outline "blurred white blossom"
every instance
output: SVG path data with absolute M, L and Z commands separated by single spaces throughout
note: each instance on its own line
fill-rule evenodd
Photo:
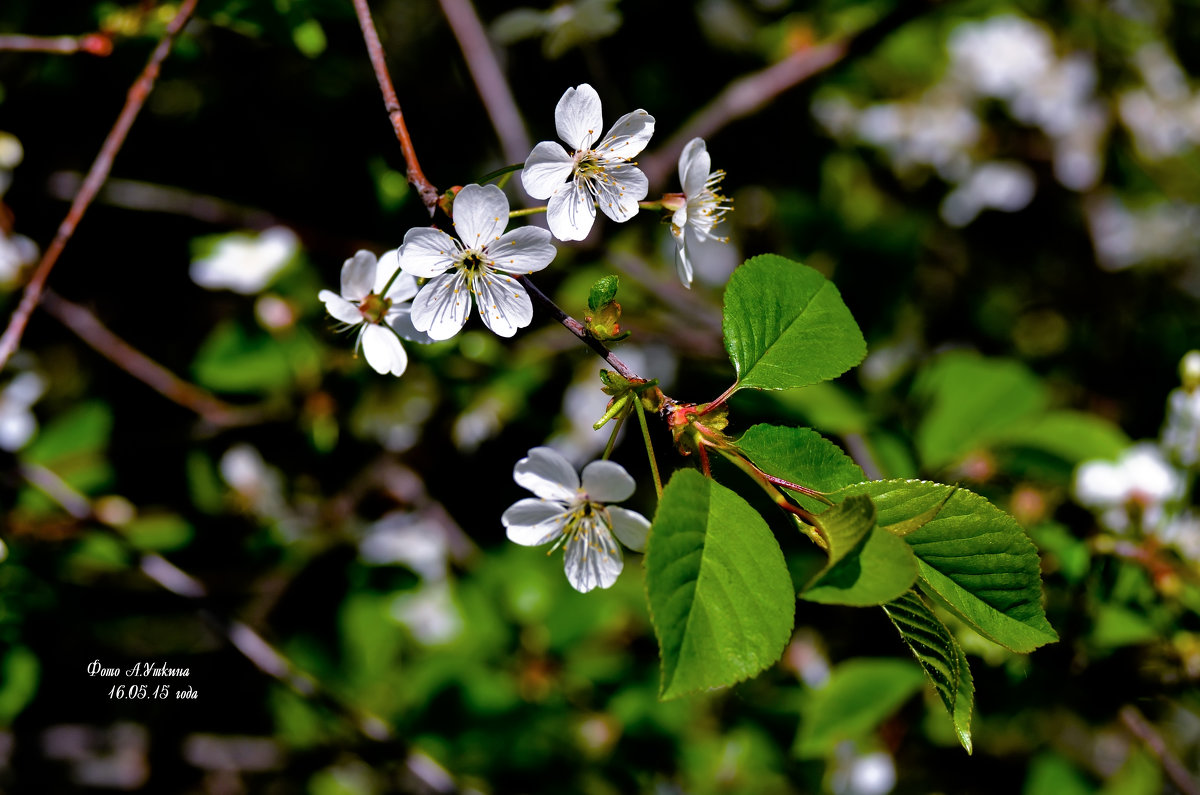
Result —
M 40 251 L 37 246 L 30 238 L 17 234 L 7 234 L 0 230 L 0 288 L 10 288 L 19 283 L 22 270 L 37 260 Z
M 403 592 L 395 596 L 391 604 L 391 613 L 396 620 L 408 628 L 419 643 L 428 646 L 440 645 L 453 641 L 463 630 L 464 620 L 461 612 L 454 600 L 450 584 L 447 580 L 424 581 L 416 591 Z
M 1142 529 L 1152 530 L 1160 525 L 1165 515 L 1165 505 L 1181 499 L 1185 491 L 1185 483 L 1179 472 L 1172 467 L 1159 447 L 1152 443 L 1140 443 L 1131 447 L 1115 462 L 1093 460 L 1083 463 L 1076 471 L 1074 483 L 1075 496 L 1082 505 L 1100 511 L 1102 524 L 1115 531 L 1124 531 L 1130 527 L 1132 518 L 1139 518 Z
M 1200 142 L 1200 93 L 1192 93 L 1180 65 L 1166 50 L 1159 41 L 1144 45 L 1135 55 L 1134 61 L 1144 81 L 1144 87 L 1129 90 L 1120 95 L 1118 105 L 1121 120 L 1132 134 L 1139 153 L 1150 160 L 1159 160 L 1180 154 Z
M 1200 205 L 1174 201 L 1160 201 L 1132 209 L 1120 198 L 1111 194 L 1089 196 L 1085 204 L 1085 212 L 1099 265 L 1106 270 L 1115 271 L 1144 263 L 1196 256 L 1200 246 Z
M 298 250 L 298 240 L 294 232 L 285 227 L 276 226 L 255 234 L 240 233 L 227 235 L 218 242 L 209 256 L 193 261 L 189 273 L 195 283 L 208 289 L 226 289 L 248 295 L 257 293 L 266 287 L 293 258 Z
M 13 170 L 23 159 L 24 151 L 20 140 L 13 134 L 0 130 L 0 197 L 4 194 L 11 184 Z
M 33 436 L 37 429 L 37 422 L 31 408 L 45 391 L 46 385 L 42 377 L 30 370 L 17 375 L 0 390 L 0 450 L 15 451 L 23 447 Z
M 372 565 L 403 564 L 426 580 L 442 580 L 447 576 L 449 551 L 445 532 L 439 523 L 423 518 L 420 514 L 407 512 L 393 512 L 386 515 L 371 526 L 359 544 L 359 553 L 364 561 Z
M 1187 467 L 1195 467 L 1200 461 L 1200 388 L 1189 389 L 1180 387 L 1172 391 L 1168 397 L 1167 418 L 1162 433 L 1162 443 L 1164 448 L 1175 456 L 1180 463 Z
M 1027 206 L 1032 199 L 1035 191 L 1035 179 L 1031 170 L 1023 164 L 1013 161 L 994 161 L 980 164 L 972 169 L 968 177 L 945 197 L 939 209 L 943 218 L 950 226 L 960 227 L 970 223 L 985 209 L 995 209 L 1007 212 L 1015 212 Z
M 283 477 L 279 470 L 267 464 L 257 449 L 248 443 L 238 443 L 229 448 L 222 457 L 219 464 L 221 475 L 226 482 L 255 514 L 268 518 L 279 517 L 286 511 L 286 504 L 283 494 Z
M 890 754 L 882 751 L 860 754 L 848 740 L 838 746 L 830 777 L 830 790 L 837 795 L 885 795 L 896 786 L 897 776 L 894 760 Z

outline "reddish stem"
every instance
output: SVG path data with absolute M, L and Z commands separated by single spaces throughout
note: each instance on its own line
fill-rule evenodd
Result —
M 14 51 L 70 54 L 81 52 L 103 57 L 112 53 L 112 41 L 109 36 L 101 33 L 93 33 L 80 36 L 56 36 L 50 37 L 18 35 L 0 35 L 0 51 Z
M 169 52 L 174 41 L 194 11 L 197 0 L 184 0 L 149 59 L 142 72 L 129 90 L 125 104 L 103 144 L 55 237 L 44 253 L 23 293 L 22 298 L 0 340 L 0 370 L 18 347 L 33 310 L 40 301 L 48 276 L 85 213 L 109 174 L 114 160 L 139 112 L 153 88 L 162 64 Z
M 431 217 L 435 214 L 438 202 L 438 191 L 425 176 L 421 168 L 391 79 L 387 69 L 385 55 L 366 0 L 353 0 L 355 9 L 363 36 L 389 118 L 401 147 L 406 164 L 406 175 L 409 182 L 416 189 Z

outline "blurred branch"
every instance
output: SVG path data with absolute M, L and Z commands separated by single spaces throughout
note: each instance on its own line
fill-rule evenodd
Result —
M 477 89 L 494 127 L 508 163 L 524 162 L 531 150 L 529 135 L 504 74 L 487 38 L 486 33 L 471 0 L 440 0 L 441 7 L 462 50 L 464 57 Z
M 850 57 L 869 51 L 896 29 L 928 10 L 930 4 L 926 2 L 897 3 L 897 8 L 874 26 L 859 34 L 838 41 L 798 50 L 782 60 L 759 71 L 733 80 L 706 106 L 688 120 L 674 136 L 653 153 L 640 158 L 639 165 L 646 174 L 652 186 L 659 185 L 676 166 L 678 158 L 685 145 L 695 137 L 708 138 L 732 122 L 761 110 L 783 93 L 821 72 Z
M 48 289 L 42 299 L 43 308 L 77 335 L 87 344 L 117 366 L 173 402 L 198 414 L 206 421 L 217 427 L 226 427 L 255 424 L 264 420 L 270 413 L 261 407 L 238 407 L 220 400 L 202 388 L 181 379 L 127 343 L 108 329 L 88 309 L 60 297 Z
M 103 57 L 112 54 L 112 40 L 107 34 L 95 33 L 79 36 L 60 36 L 50 37 L 15 35 L 0 35 L 0 51 L 13 51 L 70 54 L 81 52 Z
M 1132 734 L 1139 739 L 1159 762 L 1168 778 L 1183 795 L 1200 795 L 1200 785 L 1179 759 L 1170 750 L 1162 737 L 1136 707 L 1127 704 L 1119 712 L 1121 721 Z
M 366 0 L 352 0 L 369 55 L 384 101 L 385 106 L 402 150 L 406 165 L 406 177 L 418 192 L 431 217 L 436 213 L 439 192 L 429 181 L 422 171 L 397 98 L 394 87 L 387 69 L 385 55 Z
M 696 137 L 708 138 L 731 122 L 760 110 L 782 93 L 841 60 L 847 54 L 846 42 L 835 42 L 797 51 L 783 60 L 760 71 L 734 80 L 704 108 L 687 121 L 679 131 L 654 153 L 640 159 L 639 164 L 652 185 L 660 184 L 675 166 L 679 156 L 687 142 Z
M 40 301 L 48 276 L 92 201 L 108 176 L 117 153 L 120 149 L 133 123 L 150 93 L 159 74 L 161 65 L 170 51 L 172 44 L 194 11 L 197 0 L 183 0 L 175 16 L 168 25 L 164 35 L 155 48 L 142 72 L 129 89 L 125 104 L 103 144 L 55 237 L 44 253 L 23 293 L 22 298 L 0 340 L 0 370 L 18 347 L 33 310 Z
M 107 181 L 97 197 L 99 202 L 126 209 L 174 214 L 195 219 L 209 224 L 256 229 L 263 229 L 282 223 L 273 215 L 263 210 L 236 204 L 222 198 L 190 192 L 184 189 L 139 181 L 114 178 Z M 48 190 L 51 196 L 69 201 L 80 189 L 83 179 L 82 175 L 69 171 L 58 171 L 48 179 Z

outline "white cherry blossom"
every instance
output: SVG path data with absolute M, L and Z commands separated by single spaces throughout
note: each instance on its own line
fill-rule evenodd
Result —
M 713 240 L 723 242 L 728 239 L 712 234 L 713 227 L 720 222 L 730 206 L 717 187 L 726 175 L 723 170 L 711 171 L 711 159 L 703 139 L 696 137 L 683 148 L 678 165 L 680 180 L 683 190 L 683 201 L 664 199 L 664 206 L 674 210 L 671 222 L 671 231 L 676 243 L 676 262 L 678 275 L 684 286 L 690 288 L 693 278 L 693 263 L 688 251 L 690 245 L 692 258 L 702 242 Z
M 552 448 L 538 446 L 516 464 L 513 477 L 517 483 L 537 496 L 520 500 L 506 510 L 501 519 L 509 539 L 521 545 L 534 546 L 554 542 L 554 548 L 564 546 L 565 571 L 570 584 L 578 591 L 585 593 L 597 587 L 607 588 L 614 584 L 623 567 L 623 556 L 617 540 L 634 551 L 643 551 L 651 523 L 641 514 L 605 503 L 623 501 L 633 494 L 636 482 L 619 464 L 604 460 L 591 462 L 582 470 L 582 481 L 570 463 Z
M 320 291 L 319 296 L 330 315 L 350 328 L 359 327 L 356 349 L 360 347 L 369 365 L 381 374 L 402 375 L 407 366 L 408 358 L 399 338 L 425 343 L 432 341 L 429 337 L 415 329 L 411 318 L 412 306 L 408 303 L 418 292 L 416 278 L 400 271 L 397 250 L 388 251 L 377 260 L 372 252 L 361 250 L 343 264 L 341 275 L 341 296 L 329 290 Z
M 556 142 L 544 141 L 536 145 L 524 165 L 522 180 L 525 190 L 536 199 L 548 199 L 548 225 L 555 237 L 561 240 L 584 240 L 595 221 L 596 207 L 614 221 L 625 222 L 638 212 L 638 202 L 645 198 L 648 188 L 647 177 L 630 160 L 645 148 L 654 131 L 655 119 L 640 108 L 621 117 L 597 145 L 602 122 L 601 101 L 596 91 L 586 83 L 564 92 L 555 109 L 557 134 L 573 151 L 568 151 Z
M 508 200 L 497 186 L 467 185 L 457 193 L 453 206 L 454 224 L 459 240 L 433 227 L 410 228 L 399 251 L 400 266 L 411 276 L 429 279 L 413 300 L 412 321 L 416 328 L 435 340 L 449 339 L 462 330 L 474 301 L 485 325 L 501 337 L 512 337 L 518 329 L 528 326 L 532 319 L 532 303 L 525 289 L 514 277 L 540 271 L 549 265 L 556 253 L 548 232 L 538 227 L 526 226 L 506 232 L 509 210 Z

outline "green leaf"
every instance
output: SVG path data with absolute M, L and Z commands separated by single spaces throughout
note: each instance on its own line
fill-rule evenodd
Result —
M 965 654 L 953 635 L 918 593 L 912 591 L 882 607 L 919 663 L 941 699 L 953 723 L 957 737 L 968 754 L 972 753 L 971 724 L 973 709 L 973 681 Z
M 769 474 L 821 492 L 832 492 L 847 486 L 864 481 L 866 477 L 860 467 L 836 446 L 811 429 L 783 427 L 761 424 L 750 427 L 738 440 L 736 445 L 753 463 Z M 794 493 L 802 506 L 811 511 L 823 510 L 825 505 L 809 497 Z
M 293 370 L 289 352 L 277 340 L 263 333 L 249 333 L 236 322 L 224 321 L 215 328 L 200 347 L 192 367 L 197 382 L 208 389 L 233 393 L 273 392 L 291 383 Z
M 677 470 L 664 491 L 655 516 L 645 555 L 647 597 L 662 659 L 660 698 L 666 700 L 694 691 L 730 685 L 759 673 L 778 659 L 790 637 L 794 617 L 795 599 L 791 580 L 779 546 L 763 519 L 740 496 L 693 470 Z
M 588 299 L 588 309 L 594 312 L 599 310 L 614 300 L 619 286 L 619 278 L 615 275 L 607 275 L 596 281 L 590 289 Z
M 1114 460 L 1131 445 L 1131 441 L 1121 429 L 1109 421 L 1097 416 L 1076 411 L 1062 410 L 1047 413 L 1040 417 L 1032 418 L 1011 427 L 997 438 L 998 444 L 1033 448 L 1047 452 L 1073 464 L 1093 459 Z
M 908 545 L 898 537 L 876 526 L 876 508 L 868 496 L 852 496 L 817 517 L 817 525 L 829 543 L 829 558 L 826 568 L 817 574 L 801 594 L 802 599 L 820 603 L 859 606 L 879 605 L 892 600 L 909 591 L 917 577 L 916 559 Z
M 195 534 L 192 526 L 182 517 L 172 514 L 153 514 L 139 517 L 119 529 L 137 549 L 152 551 L 166 551 L 176 549 L 187 545 Z
M 1047 398 L 1046 391 L 1036 376 L 1017 361 L 998 359 L 986 359 L 969 353 L 953 352 L 942 356 L 921 375 L 913 389 L 918 398 L 929 402 L 929 407 L 915 434 L 917 450 L 925 467 L 935 469 L 953 462 L 963 455 L 1010 433 L 1019 423 L 1043 412 Z
M 819 430 L 833 434 L 863 433 L 871 426 L 871 417 L 858 399 L 835 383 L 826 381 L 799 389 L 783 391 L 772 396 L 775 401 L 804 418 L 808 424 Z
M 734 272 L 725 293 L 724 326 L 725 346 L 736 369 L 739 387 L 776 390 L 802 387 L 834 378 L 860 362 L 866 354 L 866 346 L 861 333 L 835 286 L 817 271 L 776 255 L 762 255 L 750 259 Z
M 869 733 L 907 701 L 921 686 L 923 679 L 921 670 L 908 661 L 887 658 L 866 658 L 847 661 L 834 669 L 825 685 L 815 692 L 802 711 L 802 722 L 794 749 L 795 754 L 802 758 L 818 758 L 830 754 L 840 741 L 857 739 Z
M 1029 767 L 1029 771 L 1021 795 L 1092 795 L 1096 790 L 1083 772 L 1065 758 L 1053 752 L 1042 752 L 1035 757 Z
M 10 726 L 14 720 L 36 695 L 40 676 L 40 663 L 35 653 L 25 646 L 13 646 L 5 653 L 0 665 L 0 726 Z
M 101 452 L 107 447 L 113 424 L 113 412 L 103 401 L 90 401 L 78 405 L 56 418 L 40 431 L 37 437 L 22 453 L 22 458 L 30 462 L 55 468 L 66 459 L 78 458 Z
M 942 484 L 911 480 L 871 481 L 851 486 L 832 496 L 835 501 L 863 493 L 875 500 L 878 523 L 883 528 L 898 524 L 908 530 L 903 537 L 918 557 L 919 581 L 923 591 L 937 599 L 986 638 L 1017 652 L 1026 653 L 1058 637 L 1046 619 L 1041 599 L 1040 563 L 1035 547 L 1014 519 L 971 491 Z M 915 530 L 904 523 L 924 514 L 933 516 Z M 942 507 L 934 516 L 930 511 L 941 503 Z

